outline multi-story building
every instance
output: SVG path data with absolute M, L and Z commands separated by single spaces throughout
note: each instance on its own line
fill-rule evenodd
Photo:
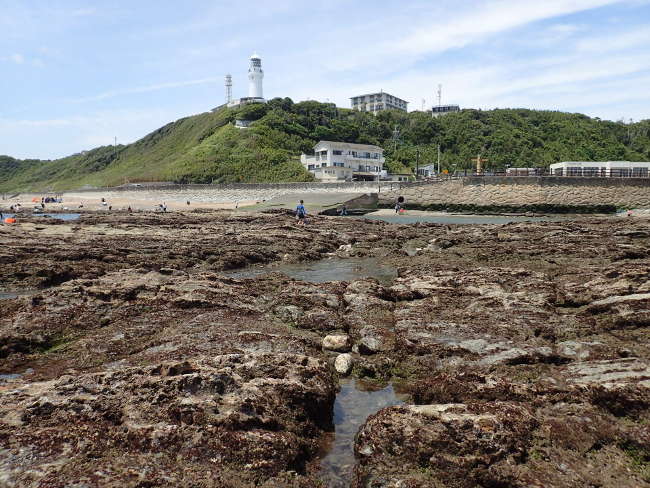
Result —
M 320 141 L 314 147 L 314 155 L 301 154 L 301 164 L 319 180 L 326 181 L 344 181 L 363 180 L 374 181 L 387 176 L 386 171 L 382 170 L 385 161 L 382 148 L 372 145 L 327 141 Z
M 376 112 L 389 109 L 393 109 L 407 111 L 408 102 L 385 92 L 381 91 L 382 92 L 351 97 L 351 104 L 353 109 L 361 111 L 372 112 Z
M 647 178 L 650 173 L 650 162 L 609 161 L 597 162 L 572 161 L 550 164 L 550 173 L 555 176 L 574 176 L 597 177 L 632 177 Z
M 433 106 L 432 109 L 432 115 L 435 117 L 449 113 L 454 112 L 459 112 L 461 108 L 457 105 L 439 105 L 437 106 Z

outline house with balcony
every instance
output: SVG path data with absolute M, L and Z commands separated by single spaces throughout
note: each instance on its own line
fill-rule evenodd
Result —
M 314 155 L 301 154 L 301 162 L 306 169 L 313 174 L 318 181 L 375 181 L 386 178 L 387 174 L 383 167 L 385 160 L 383 153 L 383 149 L 378 146 L 371 145 L 329 141 L 320 141 L 313 147 Z

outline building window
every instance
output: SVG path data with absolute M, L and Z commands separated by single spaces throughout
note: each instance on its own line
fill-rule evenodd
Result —
M 308 164 L 308 170 L 313 170 L 315 169 L 315 165 L 314 164 L 310 164 L 309 166 Z
M 327 163 L 325 163 L 327 162 L 323 163 L 322 162 L 321 167 L 327 167 Z
M 341 150 L 334 150 L 332 151 L 333 155 L 342 155 L 343 153 L 343 151 Z
M 332 164 L 336 167 L 344 167 L 344 163 L 342 162 L 335 162 Z

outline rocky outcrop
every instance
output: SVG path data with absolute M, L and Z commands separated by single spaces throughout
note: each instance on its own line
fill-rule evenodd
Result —
M 3 392 L 0 410 L 0 435 L 4 448 L 0 458 L 6 486 L 29 486 L 65 476 L 80 483 L 90 480 L 103 486 L 123 486 L 147 483 L 151 485 L 191 485 L 207 478 L 227 484 L 231 480 L 252 483 L 291 471 L 304 473 L 306 464 L 316 451 L 320 434 L 331 427 L 335 388 L 326 363 L 306 356 L 288 354 L 272 355 L 251 355 L 231 354 L 206 360 L 165 363 L 145 368 L 126 368 L 104 373 L 63 376 L 50 382 L 29 384 L 9 392 Z
M 379 411 L 360 429 L 356 445 L 357 460 L 347 457 L 345 473 L 357 462 L 355 486 L 648 487 L 650 378 L 648 330 L 650 225 L 640 219 L 577 219 L 497 225 L 400 225 L 316 216 L 312 226 L 296 226 L 290 215 L 216 212 L 167 215 L 86 215 L 76 223 L 23 222 L 0 232 L 0 284 L 33 287 L 30 294 L 3 301 L 0 321 L 0 484 L 11 486 L 318 486 L 319 451 L 331 436 L 335 379 L 349 374 L 378 388 L 391 379 L 404 405 Z M 356 279 L 318 283 L 288 277 L 283 263 L 352 256 L 395 268 L 398 277 L 391 283 L 370 278 L 360 268 Z M 252 270 L 226 271 L 253 263 Z M 343 422 L 351 412 L 336 412 Z

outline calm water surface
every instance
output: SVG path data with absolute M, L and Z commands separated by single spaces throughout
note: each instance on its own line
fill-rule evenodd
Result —
M 37 292 L 33 290 L 22 290 L 20 291 L 10 291 L 0 292 L 0 300 L 14 299 L 15 298 L 23 296 L 28 296 L 33 294 Z
M 334 408 L 334 417 L 335 431 L 325 448 L 325 454 L 322 459 L 320 476 L 330 488 L 349 487 L 355 463 L 354 448 L 354 440 L 357 432 L 369 416 L 386 407 L 403 404 L 404 402 L 395 391 L 391 383 L 382 389 L 369 390 L 366 385 L 354 379 L 345 379 L 340 382 L 340 391 L 336 397 Z
M 426 223 L 451 224 L 505 224 L 515 222 L 542 222 L 566 220 L 572 218 L 565 216 L 519 216 L 493 215 L 427 214 L 415 214 L 409 215 L 408 212 L 406 214 L 384 215 L 379 215 L 367 214 L 359 218 L 385 221 L 391 223 L 409 224 L 421 222 Z
M 314 283 L 319 283 L 333 281 L 350 281 L 368 277 L 372 277 L 385 284 L 390 284 L 397 276 L 396 269 L 383 263 L 377 258 L 342 258 L 334 257 L 313 262 L 270 265 L 246 268 L 242 270 L 223 272 L 228 276 L 236 278 L 252 278 L 265 275 L 274 272 L 280 272 L 294 279 Z
M 17 218 L 20 219 L 20 217 L 38 217 L 53 218 L 66 221 L 79 219 L 80 215 L 79 213 L 31 213 L 26 212 L 17 215 Z M 3 213 L 3 218 L 16 217 L 16 214 L 8 213 Z

